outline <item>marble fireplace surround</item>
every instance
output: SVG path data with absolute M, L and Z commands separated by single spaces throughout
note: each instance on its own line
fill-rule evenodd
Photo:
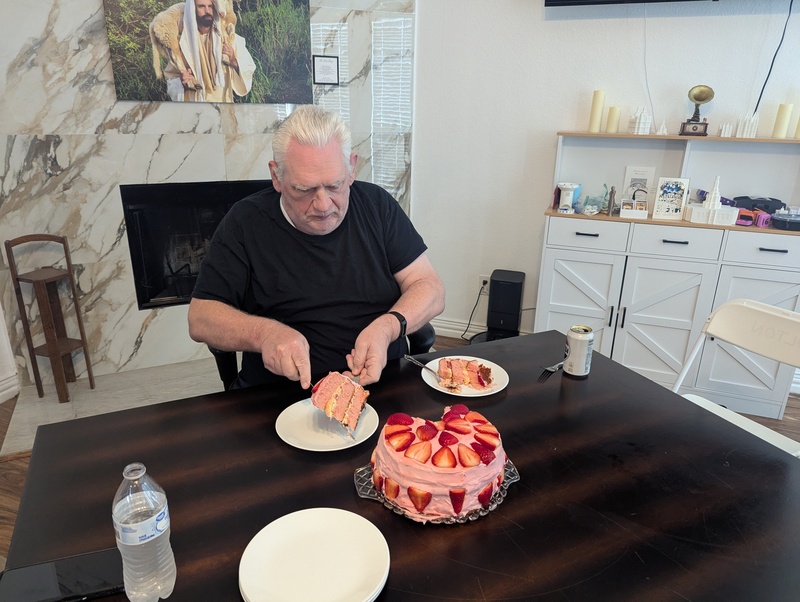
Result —
M 110 374 L 209 358 L 208 348 L 189 339 L 186 304 L 139 310 L 119 186 L 133 184 L 258 180 L 267 177 L 273 131 L 293 107 L 285 105 L 123 102 L 115 97 L 102 0 L 77 0 L 67 11 L 59 0 L 29 4 L 13 13 L 23 19 L 15 26 L 8 52 L 0 54 L 0 73 L 5 74 L 4 90 L 0 95 L 0 133 L 4 138 L 3 164 L 0 168 L 0 242 L 25 234 L 47 232 L 68 237 L 95 377 Z M 340 56 L 340 87 L 314 86 L 314 102 L 345 115 L 353 134 L 353 149 L 359 156 L 356 178 L 381 184 L 407 209 L 412 125 L 409 118 L 395 122 L 375 120 L 381 68 L 396 65 L 412 69 L 415 0 L 340 0 L 324 3 L 311 0 L 312 53 Z M 30 363 L 4 254 L 0 266 L 0 300 L 21 386 L 31 385 Z M 405 49 L 377 61 L 375 39 L 390 27 L 403 29 L 399 38 Z M 18 258 L 20 269 L 54 265 L 56 259 L 45 249 Z M 401 158 L 395 170 L 378 178 L 377 162 L 390 155 Z M 36 345 L 38 310 L 29 289 L 22 289 L 33 324 Z M 84 358 L 78 351 L 73 355 L 79 381 L 86 378 Z M 53 382 L 48 360 L 38 361 L 45 385 Z M 411 109 L 410 87 L 401 89 L 398 103 Z M 74 327 L 67 311 L 67 329 Z

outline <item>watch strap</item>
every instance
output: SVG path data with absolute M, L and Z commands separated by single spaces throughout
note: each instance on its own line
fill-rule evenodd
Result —
M 389 311 L 388 314 L 395 316 L 398 320 L 400 324 L 400 333 L 397 339 L 400 339 L 406 336 L 407 322 L 403 315 L 396 311 Z

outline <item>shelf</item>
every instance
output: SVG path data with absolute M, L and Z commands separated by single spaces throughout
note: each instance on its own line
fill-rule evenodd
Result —
M 46 282 L 46 283 L 69 279 L 69 273 L 66 269 L 48 267 L 44 267 L 18 275 L 18 280 L 24 282 L 32 283 L 39 282 Z
M 792 138 L 781 139 L 771 138 L 745 138 L 710 136 L 692 136 L 648 134 L 642 135 L 637 134 L 621 133 L 614 134 L 608 133 L 570 132 L 561 131 L 556 134 L 563 137 L 574 137 L 595 138 L 618 139 L 659 140 L 679 140 L 685 142 L 714 142 L 753 143 L 800 144 L 800 139 Z
M 638 219 L 622 218 L 617 215 L 611 216 L 602 213 L 594 215 L 572 214 L 564 214 L 551 207 L 544 212 L 546 216 L 599 221 L 606 221 L 632 223 L 653 224 L 660 225 L 735 231 L 800 236 L 800 231 L 790 231 L 772 227 L 766 228 L 760 228 L 752 226 L 728 225 L 697 223 L 680 220 L 657 220 L 650 217 L 646 219 Z
M 626 168 L 632 166 L 653 168 L 654 172 L 653 187 L 660 177 L 684 178 L 689 180 L 690 200 L 696 200 L 696 189 L 710 190 L 716 177 L 720 177 L 720 195 L 729 198 L 740 196 L 769 197 L 781 200 L 787 207 L 800 204 L 800 139 L 698 137 L 692 136 L 670 136 L 576 132 L 558 132 L 557 149 L 553 186 L 560 182 L 574 182 L 582 185 L 581 197 L 602 195 L 605 187 L 616 186 L 618 204 L 624 197 Z M 652 191 L 648 196 L 651 212 L 654 196 Z
M 70 354 L 71 352 L 82 348 L 82 342 L 80 339 L 68 338 L 59 338 L 57 342 L 58 348 L 57 350 L 59 355 L 64 356 Z M 46 343 L 33 348 L 36 356 L 49 357 L 49 351 Z

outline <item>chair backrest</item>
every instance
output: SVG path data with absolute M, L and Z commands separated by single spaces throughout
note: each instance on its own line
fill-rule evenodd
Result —
M 223 384 L 224 390 L 228 390 L 233 382 L 238 378 L 238 356 L 236 352 L 230 351 L 222 351 L 213 347 L 207 346 L 215 359 L 220 378 Z
M 412 355 L 427 353 L 430 351 L 434 344 L 436 336 L 435 329 L 430 323 L 427 323 L 413 333 L 408 335 L 409 353 Z
M 712 312 L 703 328 L 704 333 L 751 352 L 796 367 L 800 367 L 800 313 L 776 307 L 752 300 L 736 299 L 725 303 Z
M 73 270 L 69 246 L 66 237 L 57 235 L 47 234 L 28 234 L 4 242 L 10 274 L 16 288 L 19 274 L 16 258 L 14 254 L 14 248 L 20 245 L 31 243 L 56 243 L 61 245 L 63 256 L 66 262 L 66 268 L 69 273 L 73 275 Z M 59 261 L 62 257 L 60 254 L 57 258 Z
M 688 356 L 671 390 L 677 393 L 686 376 L 706 337 L 714 337 L 737 347 L 776 361 L 800 368 L 800 313 L 776 307 L 752 300 L 737 299 L 726 302 L 713 311 L 702 328 L 701 334 Z

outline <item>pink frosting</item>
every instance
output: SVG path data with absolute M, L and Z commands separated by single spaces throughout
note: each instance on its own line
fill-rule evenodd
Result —
M 501 442 L 492 451 L 494 458 L 487 464 L 482 461 L 475 466 L 464 467 L 459 460 L 458 445 L 463 444 L 472 450 L 476 435 L 481 436 L 476 427 L 492 428 L 490 423 L 484 423 L 471 412 L 466 418 L 475 418 L 475 422 L 468 421 L 471 432 L 464 434 L 445 429 L 444 420 L 432 423 L 438 428 L 435 436 L 428 441 L 431 445 L 430 458 L 423 463 L 410 456 L 407 448 L 401 451 L 395 450 L 387 438 L 387 429 L 393 429 L 389 424 L 384 426 L 373 456 L 373 483 L 388 499 L 392 493 L 391 484 L 387 490 L 387 478 L 398 484 L 398 493 L 390 502 L 402 509 L 409 518 L 422 522 L 433 519 L 457 516 L 450 495 L 451 490 L 466 489 L 462 508 L 458 515 L 467 514 L 482 507 L 479 495 L 491 484 L 491 497 L 502 481 L 506 456 Z M 443 447 L 438 440 L 443 429 L 457 438 L 458 442 L 448 446 L 456 458 L 456 467 L 439 467 L 433 464 L 434 455 Z M 409 486 L 431 494 L 431 499 L 420 512 L 409 496 Z M 420 418 L 414 418 L 409 431 L 415 434 L 412 444 L 419 442 L 420 438 L 416 435 L 418 427 L 431 422 Z M 450 408 L 445 409 L 445 417 Z

